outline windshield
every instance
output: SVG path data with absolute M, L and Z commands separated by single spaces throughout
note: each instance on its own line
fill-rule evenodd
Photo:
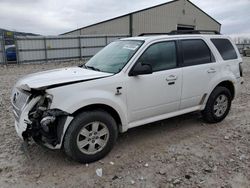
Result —
M 128 62 L 136 52 L 143 43 L 143 41 L 139 41 L 131 40 L 130 41 L 126 40 L 122 41 L 123 40 L 119 40 L 114 42 L 113 42 L 100 51 L 85 64 L 85 67 L 91 69 L 103 72 L 114 73 L 118 73 Z

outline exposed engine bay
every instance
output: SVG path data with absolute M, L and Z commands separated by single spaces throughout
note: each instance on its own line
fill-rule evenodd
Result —
M 29 141 L 31 137 L 38 143 L 43 144 L 49 144 L 54 147 L 55 146 L 60 143 L 63 132 L 63 128 L 66 120 L 69 115 L 70 117 L 70 114 L 61 110 L 57 109 L 50 109 L 51 102 L 53 97 L 52 96 L 45 93 L 43 93 L 43 94 L 39 100 L 30 111 L 28 114 L 28 119 L 30 120 L 25 121 L 27 124 L 27 129 L 22 134 L 23 138 L 25 141 Z

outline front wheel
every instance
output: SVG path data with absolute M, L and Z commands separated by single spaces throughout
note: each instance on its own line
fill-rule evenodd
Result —
M 205 108 L 202 112 L 203 117 L 206 122 L 211 123 L 216 123 L 221 121 L 226 117 L 229 112 L 231 106 L 232 96 L 230 92 L 227 88 L 219 86 L 217 87 L 216 87 L 209 97 Z
M 96 161 L 102 158 L 109 153 L 109 152 L 113 147 L 116 141 L 118 133 L 117 126 L 115 121 L 111 115 L 104 111 L 94 110 L 96 111 L 90 111 L 81 113 L 76 116 L 70 125 L 65 135 L 64 142 L 64 147 L 65 153 L 73 159 L 79 162 L 84 163 L 88 163 Z

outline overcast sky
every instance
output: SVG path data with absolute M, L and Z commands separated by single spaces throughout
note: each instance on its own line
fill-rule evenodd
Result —
M 26 32 L 31 32 L 44 35 L 56 35 L 107 19 L 138 10 L 162 3 L 169 1 L 167 0 L 129 0 L 123 1 L 119 0 L 0 0 L 0 28 Z M 222 33 L 229 34 L 246 34 L 250 35 L 250 0 L 195 0 L 190 0 L 195 4 L 221 23 L 222 25 Z

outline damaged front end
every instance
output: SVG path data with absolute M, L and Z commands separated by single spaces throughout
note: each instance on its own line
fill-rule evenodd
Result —
M 33 90 L 26 91 L 21 89 L 15 89 L 12 99 L 12 105 L 14 109 L 15 122 L 15 126 L 18 133 L 23 139 L 23 140 L 28 141 L 32 138 L 36 142 L 40 144 L 45 145 L 50 148 L 54 148 L 61 143 L 63 134 L 64 126 L 66 121 L 70 114 L 59 109 L 50 109 L 53 97 L 52 95 L 46 93 L 45 91 Z

